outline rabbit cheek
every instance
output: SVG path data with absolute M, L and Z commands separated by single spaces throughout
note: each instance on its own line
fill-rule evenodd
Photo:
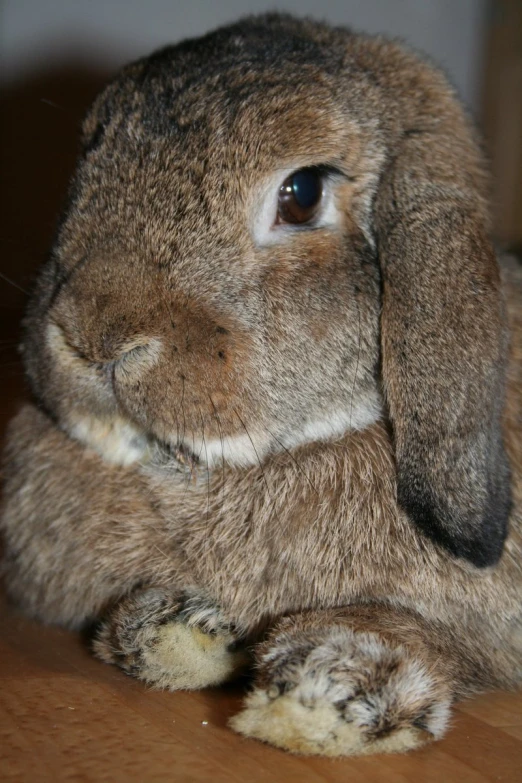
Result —
M 54 322 L 50 322 L 45 329 L 45 342 L 40 358 L 38 395 L 57 418 L 61 427 L 73 438 L 95 451 L 108 462 L 121 465 L 128 465 L 143 459 L 148 449 L 147 436 L 119 414 L 108 375 L 103 368 L 96 366 L 70 344 L 63 330 Z

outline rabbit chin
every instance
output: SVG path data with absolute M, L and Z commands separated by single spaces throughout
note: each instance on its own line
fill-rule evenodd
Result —
M 259 465 L 260 461 L 268 455 L 312 443 L 339 439 L 349 431 L 362 430 L 374 423 L 382 416 L 383 407 L 381 397 L 376 390 L 373 395 L 368 397 L 364 402 L 345 409 L 333 410 L 323 416 L 305 419 L 289 431 L 284 432 L 276 425 L 263 429 L 252 428 L 247 432 L 215 439 L 191 441 L 190 447 L 198 456 L 198 460 L 211 468 L 223 462 L 236 467 L 247 467 Z
M 257 466 L 268 455 L 312 443 L 338 439 L 349 431 L 362 430 L 381 418 L 383 406 L 379 393 L 375 391 L 372 395 L 368 395 L 364 401 L 344 409 L 333 410 L 324 416 L 309 417 L 281 432 L 281 424 L 260 429 L 253 426 L 247 432 L 236 435 L 225 435 L 221 438 L 204 440 L 195 438 L 182 445 L 175 437 L 170 444 L 171 448 L 185 447 L 188 453 L 197 456 L 196 461 L 211 468 L 224 462 L 235 467 Z M 78 414 L 69 417 L 66 428 L 70 436 L 96 452 L 107 462 L 115 465 L 128 466 L 134 463 L 148 463 L 156 452 L 157 439 L 122 417 L 116 416 L 106 420 Z

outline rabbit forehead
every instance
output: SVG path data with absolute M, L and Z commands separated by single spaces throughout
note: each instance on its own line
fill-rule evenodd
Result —
M 280 17 L 267 26 L 268 17 L 260 25 L 250 20 L 204 38 L 167 48 L 125 68 L 98 98 L 84 126 L 86 138 L 99 137 L 111 126 L 122 143 L 122 137 L 166 139 L 170 144 L 184 148 L 194 141 L 201 146 L 210 145 L 221 153 L 226 146 L 233 148 L 237 156 L 251 161 L 270 151 L 278 155 L 291 152 L 307 154 L 316 152 L 325 157 L 336 156 L 343 147 L 347 116 L 346 90 L 351 86 L 340 79 L 349 39 L 354 38 L 346 31 L 336 36 L 323 34 L 320 40 L 316 40 L 319 28 Z M 357 84 L 352 90 L 357 97 Z M 318 144 L 326 149 L 316 150 Z
M 160 94 L 157 85 L 142 86 L 116 108 L 110 106 L 117 96 L 109 93 L 107 104 L 97 103 L 85 124 L 86 148 L 90 153 L 92 137 L 96 139 L 102 157 L 111 148 L 118 154 L 135 154 L 141 150 L 166 159 L 172 165 L 177 158 L 184 170 L 200 164 L 226 166 L 228 170 L 277 167 L 280 163 L 302 158 L 307 162 L 338 160 L 353 148 L 360 131 L 356 119 L 347 117 L 346 110 L 335 100 L 330 91 L 317 84 L 295 87 L 287 82 L 266 85 L 259 81 L 250 85 L 246 96 L 237 95 L 229 85 L 214 90 L 212 84 L 202 83 L 189 87 L 189 97 L 183 93 L 175 99 L 167 100 Z M 152 157 L 143 159 L 143 165 L 151 162 Z M 194 91 L 199 97 L 194 102 Z

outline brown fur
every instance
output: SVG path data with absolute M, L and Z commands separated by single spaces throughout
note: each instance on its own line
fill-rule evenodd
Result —
M 7 479 L 2 527 L 8 548 L 4 567 L 9 592 L 27 611 L 43 620 L 78 627 L 103 617 L 95 645 L 98 656 L 163 687 L 198 687 L 230 677 L 243 660 L 238 644 L 265 639 L 255 652 L 259 676 L 235 729 L 297 752 L 340 754 L 409 749 L 444 733 L 451 701 L 485 688 L 515 686 L 522 676 L 522 272 L 514 259 L 504 259 L 504 285 L 487 235 L 486 176 L 473 133 L 442 76 L 394 44 L 279 16 L 254 19 L 130 66 L 98 99 L 84 126 L 84 149 L 51 260 L 41 274 L 26 322 L 25 362 L 40 409 L 28 405 L 11 424 L 6 459 Z M 336 225 L 279 234 L 265 244 L 256 238 L 257 209 L 281 171 L 325 163 L 341 171 L 335 183 Z M 181 665 L 208 649 L 208 664 Z

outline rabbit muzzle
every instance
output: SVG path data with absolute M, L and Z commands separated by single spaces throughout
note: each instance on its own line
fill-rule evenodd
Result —
M 86 421 L 84 408 L 90 408 L 88 416 L 108 420 L 120 417 L 148 436 L 173 446 L 186 442 L 189 447 L 244 433 L 244 422 L 254 419 L 257 401 L 247 381 L 256 374 L 249 367 L 252 339 L 228 318 L 219 318 L 198 303 L 187 303 L 187 297 L 173 297 L 160 301 L 152 288 L 123 297 L 115 295 L 89 296 L 81 283 L 69 287 L 57 301 L 47 326 L 47 348 L 51 355 L 52 376 L 66 376 L 70 394 L 63 417 L 68 430 L 78 434 L 78 420 Z M 93 395 L 98 403 L 92 407 Z

